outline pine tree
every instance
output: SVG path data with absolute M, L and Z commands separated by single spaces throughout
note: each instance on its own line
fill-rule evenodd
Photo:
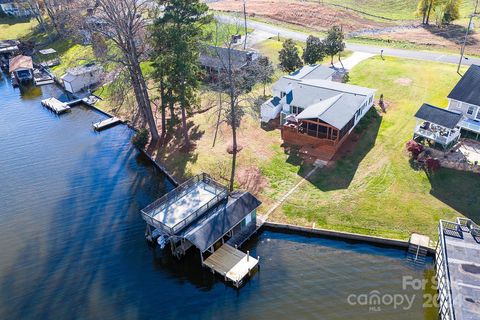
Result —
M 283 71 L 291 73 L 296 70 L 302 66 L 302 62 L 299 55 L 299 51 L 297 47 L 292 39 L 288 39 L 284 41 L 282 48 L 279 52 L 280 67 Z
M 306 46 L 303 51 L 302 58 L 305 64 L 314 64 L 322 60 L 325 56 L 325 52 L 323 42 L 317 37 L 311 35 L 307 37 Z

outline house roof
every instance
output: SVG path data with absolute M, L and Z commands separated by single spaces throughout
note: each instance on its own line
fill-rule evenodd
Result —
M 202 49 L 200 55 L 199 59 L 202 66 L 217 69 L 223 69 L 228 60 L 229 49 L 221 47 L 213 46 L 209 46 Z M 258 56 L 257 52 L 251 51 L 247 51 L 235 49 L 230 49 L 231 52 L 232 66 L 235 70 L 242 67 L 250 60 L 255 60 Z
M 446 128 L 452 129 L 456 127 L 462 118 L 462 114 L 428 104 L 424 103 L 420 108 L 415 115 L 416 118 L 427 121 L 437 124 Z
M 312 65 L 307 65 L 292 73 L 287 76 L 288 78 L 301 80 L 302 79 L 315 79 L 326 80 L 330 78 L 336 71 L 328 67 L 317 64 Z
M 9 66 L 9 73 L 15 72 L 16 70 L 21 69 L 33 69 L 33 65 L 32 58 L 29 56 L 19 55 L 10 59 Z
M 471 65 L 467 71 L 453 89 L 448 96 L 449 98 L 464 102 L 478 106 L 480 106 L 480 65 Z
M 64 82 L 71 82 L 73 81 L 78 77 L 74 75 L 69 73 L 64 74 L 61 78 Z
M 248 192 L 233 192 L 228 198 L 220 203 L 209 212 L 201 217 L 199 221 L 186 228 L 176 236 L 181 236 L 187 239 L 201 251 L 204 252 L 230 230 L 239 223 L 251 212 L 258 207 L 261 203 L 258 199 Z
M 96 63 L 90 63 L 85 65 L 73 68 L 67 70 L 67 74 L 66 73 L 63 77 L 62 75 L 62 79 L 68 74 L 72 75 L 73 76 L 80 76 L 84 74 L 92 72 L 102 70 L 103 68 L 99 65 L 94 64 Z
M 299 114 L 297 115 L 297 119 L 304 119 L 321 118 L 322 114 L 326 111 L 335 103 L 341 98 L 343 94 L 338 94 L 338 95 L 328 98 L 308 107 Z
M 39 50 L 39 53 L 43 55 L 45 55 L 52 54 L 57 52 L 55 49 L 51 48 L 46 48 L 48 49 Z
M 312 112 L 313 118 L 317 118 L 341 130 L 352 118 L 355 114 L 362 106 L 367 96 L 373 95 L 376 90 L 362 87 L 324 80 L 303 80 L 293 85 L 293 91 L 292 89 L 293 98 L 290 104 L 301 107 L 307 110 L 313 107 Z M 306 120 L 309 113 L 305 113 L 301 117 Z M 314 115 L 321 113 L 318 117 Z

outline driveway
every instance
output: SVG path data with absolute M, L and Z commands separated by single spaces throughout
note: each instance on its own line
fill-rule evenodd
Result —
M 383 49 L 383 55 L 388 56 L 431 61 L 457 64 L 459 60 L 460 55 L 423 51 L 409 50 L 390 48 L 384 48 L 378 46 L 359 44 L 349 43 L 347 42 L 346 47 L 348 50 L 371 54 L 380 54 L 380 51 Z M 256 30 L 261 31 L 286 38 L 291 38 L 295 40 L 305 42 L 308 36 L 308 34 L 283 28 L 273 25 L 256 21 L 248 20 L 247 22 L 247 26 Z M 218 21 L 224 23 L 239 24 L 243 25 L 244 21 L 231 16 L 216 14 L 215 17 Z M 475 58 L 471 57 L 462 61 L 463 65 L 480 64 L 480 58 Z

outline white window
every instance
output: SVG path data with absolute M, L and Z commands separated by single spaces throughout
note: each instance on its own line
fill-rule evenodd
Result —
M 469 115 L 473 115 L 475 110 L 475 107 L 471 105 L 468 106 L 467 114 Z
M 476 115 L 476 119 L 479 120 L 480 120 L 480 109 L 479 107 Z

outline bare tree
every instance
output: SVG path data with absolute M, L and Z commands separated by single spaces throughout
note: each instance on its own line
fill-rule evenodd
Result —
M 150 130 L 151 136 L 154 142 L 158 141 L 159 137 L 155 119 L 150 102 L 147 84 L 141 68 L 140 62 L 146 54 L 145 40 L 147 11 L 149 4 L 147 0 L 97 0 L 91 3 L 93 10 L 89 10 L 89 16 L 86 20 L 87 27 L 91 32 L 95 32 L 110 40 L 115 46 L 115 50 L 110 50 L 108 59 L 123 66 L 128 72 L 133 89 L 137 104 L 143 118 L 147 123 Z
M 232 145 L 229 151 L 232 155 L 232 159 L 229 186 L 229 190 L 233 192 L 235 177 L 237 160 L 237 156 L 239 149 L 237 138 L 237 129 L 239 128 L 242 118 L 245 113 L 245 108 L 241 107 L 245 101 L 249 100 L 247 94 L 251 92 L 255 84 L 265 79 L 260 75 L 263 73 L 258 71 L 262 64 L 257 61 L 253 61 L 251 53 L 241 53 L 235 47 L 235 43 L 233 35 L 238 34 L 239 30 L 231 30 L 229 27 L 229 32 L 224 33 L 225 38 L 223 40 L 222 47 L 219 47 L 220 41 L 217 35 L 216 40 L 217 45 L 215 48 L 217 58 L 219 62 L 219 69 L 215 78 L 216 79 L 212 85 L 228 96 L 228 101 L 227 106 L 224 112 L 224 119 L 231 128 L 232 136 Z

